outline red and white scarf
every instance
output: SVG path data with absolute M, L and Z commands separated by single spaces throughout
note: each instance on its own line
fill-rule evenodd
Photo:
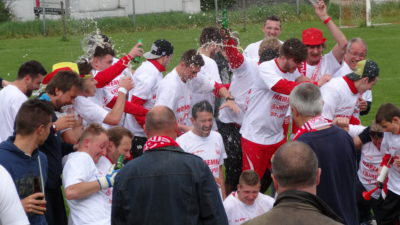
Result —
M 331 122 L 321 116 L 316 116 L 311 119 L 304 124 L 303 125 L 297 132 L 294 137 L 293 140 L 295 140 L 304 133 L 313 132 L 317 131 L 319 128 L 332 125 L 331 124 Z
M 321 57 L 310 79 L 313 81 L 317 82 L 318 81 L 317 77 L 318 79 L 319 72 L 321 67 L 322 61 L 323 58 Z M 298 67 L 298 71 L 299 71 L 301 75 L 306 76 L 307 76 L 307 67 L 306 69 L 307 65 L 307 62 L 305 61 L 303 62 L 302 62 L 300 67 Z
M 146 141 L 143 151 L 151 150 L 152 149 L 164 147 L 169 146 L 179 146 L 178 143 L 171 138 L 166 136 L 154 136 L 152 137 Z

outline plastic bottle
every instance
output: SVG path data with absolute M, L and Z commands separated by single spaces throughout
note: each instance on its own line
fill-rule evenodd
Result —
M 117 160 L 117 162 L 114 168 L 114 170 L 116 170 L 120 169 L 124 166 L 123 163 L 124 159 L 124 155 L 121 154 L 121 156 L 120 154 Z

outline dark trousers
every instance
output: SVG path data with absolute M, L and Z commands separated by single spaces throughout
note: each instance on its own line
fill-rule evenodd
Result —
M 46 212 L 45 214 L 48 225 L 67 225 L 68 223 L 65 208 L 63 194 L 62 196 L 61 188 L 56 188 L 52 189 L 48 188 L 45 191 L 45 197 L 47 202 L 46 205 Z
M 362 197 L 362 193 L 366 190 L 360 181 L 357 181 L 356 193 L 358 210 L 360 223 L 372 220 L 375 217 L 375 218 L 379 217 L 379 211 L 378 207 L 381 201 L 377 199 L 373 198 L 369 199 L 371 200 L 366 200 Z M 374 216 L 372 215 L 371 210 L 373 211 L 374 215 Z M 382 190 L 377 190 L 378 193 Z
M 241 139 L 241 135 L 239 132 L 240 128 L 238 125 L 230 123 L 229 124 L 218 121 L 217 120 L 218 130 L 222 137 L 227 155 L 227 157 L 224 161 L 225 168 L 226 174 L 225 178 L 227 184 L 231 185 L 235 191 L 238 183 L 240 175 L 242 171 L 242 158 Z
M 388 190 L 387 196 L 386 197 L 382 202 L 380 205 L 379 210 L 379 216 L 377 217 L 377 221 L 379 225 L 398 225 L 399 223 L 400 209 L 400 196 Z

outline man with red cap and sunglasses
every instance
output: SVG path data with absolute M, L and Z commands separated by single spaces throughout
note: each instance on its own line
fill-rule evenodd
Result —
M 298 69 L 301 74 L 310 78 L 314 81 L 318 81 L 322 76 L 327 75 L 331 76 L 340 68 L 345 52 L 347 44 L 347 40 L 345 36 L 332 20 L 327 13 L 327 8 L 323 0 L 319 0 L 314 4 L 315 12 L 316 14 L 327 27 L 331 34 L 333 36 L 337 43 L 330 52 L 324 55 L 322 54 L 325 47 L 326 38 L 323 35 L 322 31 L 316 28 L 308 28 L 302 32 L 302 41 L 307 47 L 307 58 Z

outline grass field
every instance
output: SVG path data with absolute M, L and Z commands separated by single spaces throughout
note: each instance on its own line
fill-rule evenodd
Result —
M 371 113 L 363 118 L 365 124 L 370 122 L 380 104 L 386 102 L 391 102 L 400 106 L 399 90 L 400 76 L 399 68 L 400 61 L 398 57 L 400 49 L 400 24 L 393 25 L 342 29 L 348 39 L 355 37 L 362 37 L 367 43 L 369 48 L 368 57 L 376 61 L 381 69 L 380 80 L 373 90 L 374 104 L 373 102 Z M 85 34 L 77 36 L 69 36 L 67 41 L 61 41 L 61 37 L 51 37 L 45 38 L 39 37 L 23 39 L 6 39 L 0 40 L 0 76 L 8 80 L 14 80 L 19 65 L 25 61 L 34 59 L 42 62 L 49 72 L 52 64 L 62 61 L 75 61 L 83 52 L 81 46 L 81 40 L 84 38 Z M 164 30 L 162 29 L 150 31 L 130 33 L 107 33 L 111 38 L 119 54 L 126 52 L 136 43 L 139 38 L 143 38 L 145 49 L 147 51 L 153 41 L 159 38 L 164 38 L 170 40 L 175 47 L 175 52 L 173 60 L 167 70 L 171 70 L 176 65 L 182 52 L 190 48 L 198 48 L 198 39 L 201 29 L 199 28 L 188 29 Z M 318 22 L 293 22 L 283 25 L 282 40 L 292 37 L 300 38 L 302 30 L 309 27 L 316 27 L 323 30 L 328 39 L 327 46 L 329 51 L 333 46 L 334 42 L 322 23 Z M 233 26 L 232 29 L 239 32 L 241 42 L 241 46 L 245 47 L 250 43 L 259 40 L 264 36 L 261 30 L 261 24 L 248 24 L 244 32 L 242 26 Z

